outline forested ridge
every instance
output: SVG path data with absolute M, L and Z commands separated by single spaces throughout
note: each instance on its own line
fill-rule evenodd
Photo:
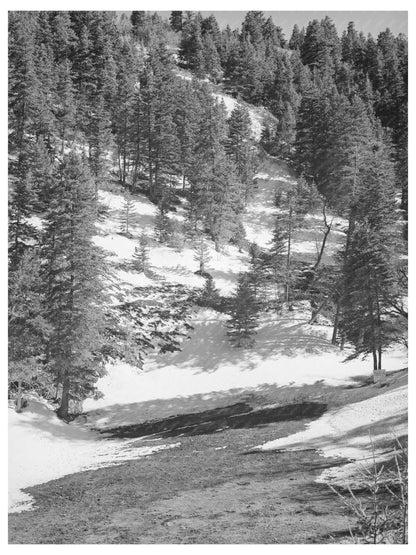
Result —
M 128 236 L 132 197 L 145 194 L 158 208 L 154 233 L 158 241 L 179 249 L 181 236 L 195 249 L 195 261 L 207 283 L 194 302 L 229 313 L 229 338 L 236 347 L 253 346 L 258 315 L 265 310 L 292 309 L 296 300 L 310 300 L 316 313 L 325 310 L 334 321 L 333 342 L 354 344 L 354 356 L 371 354 L 375 370 L 382 367 L 382 351 L 394 341 L 404 341 L 407 313 L 403 300 L 407 290 L 406 242 L 407 200 L 407 37 L 385 30 L 376 38 L 362 35 L 351 22 L 341 36 L 330 18 L 311 21 L 305 30 L 295 27 L 289 41 L 275 23 L 260 12 L 248 12 L 240 29 L 220 29 L 214 15 L 204 18 L 196 12 L 172 12 L 168 22 L 149 12 L 134 12 L 129 16 L 106 12 L 9 12 L 9 387 L 35 389 L 59 402 L 58 416 L 68 418 L 72 402 L 98 393 L 95 385 L 109 357 L 126 358 L 126 350 L 139 365 L 144 344 L 129 345 L 130 337 L 107 308 L 105 285 L 110 273 L 105 257 L 93 240 L 96 224 L 106 216 L 97 198 L 100 188 L 116 184 L 124 194 L 122 233 Z M 286 160 L 298 174 L 297 186 L 276 195 L 275 204 L 279 210 L 272 241 L 268 250 L 246 240 L 242 217 L 255 189 L 256 168 L 262 158 L 270 156 Z M 335 267 L 327 268 L 321 260 L 327 234 L 314 264 L 295 265 L 291 259 L 292 232 L 312 209 L 321 211 L 329 235 L 331 228 L 328 210 L 346 219 L 345 242 Z M 240 276 L 234 297 L 221 298 L 208 271 L 206 241 L 212 241 L 218 253 L 230 242 L 250 255 L 250 268 Z M 263 128 L 260 143 L 252 135 L 248 104 L 267 107 L 276 120 Z M 149 272 L 147 238 L 140 236 L 134 260 L 136 272 Z M 240 101 L 228 117 L 225 104 L 214 97 L 213 87 L 222 88 Z M 187 214 L 181 227 L 169 215 L 182 203 Z

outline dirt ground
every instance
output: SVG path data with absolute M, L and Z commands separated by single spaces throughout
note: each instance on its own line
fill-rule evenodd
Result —
M 180 443 L 177 447 L 116 466 L 71 475 L 25 490 L 35 497 L 36 510 L 9 515 L 9 542 L 15 544 L 237 544 L 273 544 L 335 543 L 349 534 L 349 527 L 355 523 L 329 487 L 313 481 L 323 469 L 343 462 L 322 457 L 314 451 L 292 452 L 249 452 L 253 447 L 261 443 L 297 432 L 326 408 L 372 396 L 380 392 L 375 386 L 358 382 L 355 388 L 320 388 L 302 392 L 303 398 L 308 398 L 301 411 L 270 408 L 270 402 L 277 399 L 272 392 L 257 398 L 253 395 L 247 407 L 247 400 L 198 413 L 186 414 L 122 429 L 112 430 L 112 434 L 139 438 L 144 432 L 154 434 L 138 440 L 141 444 Z M 403 372 L 392 380 L 402 384 Z M 299 394 L 293 398 L 301 406 Z

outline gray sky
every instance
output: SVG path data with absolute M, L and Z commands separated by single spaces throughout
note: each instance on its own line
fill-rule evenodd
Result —
M 402 33 L 408 34 L 407 26 L 408 22 L 407 11 L 264 11 L 266 17 L 272 16 L 274 23 L 282 28 L 287 38 L 289 39 L 295 22 L 299 27 L 306 26 L 313 19 L 321 19 L 328 15 L 334 22 L 340 35 L 347 26 L 349 21 L 354 21 L 356 25 L 356 30 L 365 32 L 364 34 L 370 33 L 375 37 L 388 26 L 395 35 Z M 229 24 L 232 29 L 239 27 L 247 11 L 200 11 L 204 18 L 213 12 L 221 28 Z M 170 12 L 164 11 L 157 12 L 164 17 L 169 17 Z

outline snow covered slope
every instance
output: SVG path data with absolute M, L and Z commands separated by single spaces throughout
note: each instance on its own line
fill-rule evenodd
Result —
M 234 349 L 227 340 L 225 325 L 226 316 L 208 309 L 195 309 L 189 320 L 194 329 L 182 337 L 182 350 L 174 353 L 155 352 L 147 356 L 142 370 L 120 361 L 107 364 L 108 375 L 99 380 L 98 387 L 105 396 L 99 400 L 86 400 L 84 407 L 88 426 L 102 428 L 134 423 L 145 419 L 145 405 L 159 411 L 161 399 L 168 416 L 182 410 L 186 400 L 193 399 L 193 410 L 199 410 L 204 400 L 235 392 L 245 392 L 271 384 L 282 386 L 309 384 L 321 381 L 335 385 L 351 383 L 355 376 L 371 375 L 371 362 L 365 361 L 342 362 L 348 354 L 331 345 L 329 326 L 309 325 L 310 307 L 305 303 L 295 306 L 295 311 L 281 314 L 270 312 L 262 314 L 254 350 Z M 158 293 L 158 288 L 179 285 L 196 291 L 204 285 L 204 279 L 194 272 L 199 269 L 190 244 L 185 242 L 181 248 L 158 243 L 154 234 L 156 207 L 143 195 L 135 195 L 129 237 L 120 233 L 123 202 L 123 195 L 116 188 L 112 191 L 99 191 L 100 204 L 108 210 L 97 227 L 96 243 L 105 251 L 112 273 L 107 285 L 109 306 L 138 301 L 143 306 L 159 305 L 170 302 Z M 150 453 L 149 447 L 132 449 L 127 441 L 102 441 L 101 436 L 79 423 L 66 424 L 58 420 L 50 407 L 34 399 L 21 415 L 10 409 L 9 460 L 10 466 L 11 508 L 21 508 L 30 499 L 18 490 L 84 469 L 117 462 Z M 276 211 L 274 199 L 276 189 L 292 186 L 295 179 L 289 167 L 282 162 L 266 155 L 258 168 L 256 189 L 243 220 L 249 241 L 255 241 L 262 247 L 267 247 L 271 237 Z M 219 254 L 215 251 L 213 242 L 207 239 L 212 261 L 206 266 L 221 293 L 228 296 L 234 291 L 239 274 L 248 268 L 248 254 L 230 245 Z M 295 231 L 293 243 L 294 259 L 313 261 L 322 237 L 320 214 L 310 214 L 301 228 Z M 151 274 L 146 275 L 134 271 L 131 263 L 141 232 L 149 238 Z M 329 237 L 324 262 L 330 262 L 342 243 L 344 236 L 341 230 L 345 223 L 337 219 Z M 406 353 L 399 349 L 386 353 L 384 365 L 387 371 L 406 367 Z M 170 216 L 178 222 L 183 220 L 183 206 Z M 153 323 L 150 315 L 139 325 L 144 327 Z M 262 114 L 254 109 L 250 112 L 253 121 Z M 231 109 L 232 101 L 224 97 L 226 104 Z
M 114 268 L 114 291 L 121 290 L 124 300 L 130 300 L 124 296 L 129 294 L 133 287 L 152 285 L 162 280 L 168 283 L 174 283 L 201 288 L 205 281 L 201 276 L 194 273 L 200 268 L 198 264 L 194 259 L 194 253 L 190 244 L 185 243 L 181 250 L 156 241 L 154 227 L 156 208 L 144 195 L 137 195 L 133 197 L 134 212 L 132 212 L 130 227 L 131 237 L 120 234 L 123 199 L 123 195 L 100 190 L 99 196 L 100 202 L 108 208 L 108 214 L 104 221 L 98 225 L 98 234 L 95 239 L 96 244 L 102 248 L 107 254 L 110 265 Z M 239 253 L 237 248 L 231 245 L 224 248 L 222 252 L 215 252 L 214 243 L 207 238 L 207 245 L 212 260 L 207 266 L 207 271 L 211 273 L 219 290 L 225 294 L 230 294 L 236 284 L 238 273 L 247 269 L 248 257 L 246 253 Z M 141 233 L 145 233 L 149 240 L 151 270 L 154 275 L 153 279 L 129 269 L 125 269 L 131 261 Z M 170 215 L 173 221 L 183 221 L 183 211 L 179 208 L 177 212 Z
M 408 422 L 408 385 L 404 385 L 366 400 L 350 404 L 338 409 L 331 410 L 309 424 L 306 430 L 297 433 L 290 436 L 271 441 L 257 448 L 266 451 L 274 450 L 287 451 L 310 449 L 315 449 L 319 451 L 326 457 L 342 457 L 365 464 L 372 461 L 373 453 L 379 458 L 384 454 L 386 442 L 391 442 L 402 435 L 407 434 Z M 353 463 L 342 466 L 338 466 L 328 469 L 319 477 L 318 481 L 341 481 L 341 485 L 356 477 L 358 466 Z
M 243 391 L 271 384 L 282 386 L 294 386 L 315 383 L 319 381 L 332 385 L 354 384 L 354 376 L 371 376 L 371 364 L 367 361 L 357 360 L 344 363 L 347 352 L 342 352 L 330 342 L 331 327 L 307 324 L 308 312 L 300 307 L 295 316 L 291 313 L 281 316 L 270 313 L 262 316 L 256 340 L 256 346 L 254 350 L 237 349 L 232 347 L 226 337 L 224 324 L 226 317 L 206 308 L 198 312 L 192 321 L 194 329 L 190 339 L 184 341 L 181 352 L 151 355 L 145 362 L 144 370 L 140 371 L 126 364 L 108 365 L 108 375 L 99 380 L 99 388 L 104 394 L 103 400 L 86 400 L 84 407 L 88 414 L 88 421 L 91 426 L 104 428 L 133 423 L 142 417 L 142 404 L 153 400 L 187 398 L 199 394 L 208 398 L 220 392 Z M 385 367 L 388 371 L 404 367 L 406 360 L 405 352 L 399 349 L 386 353 Z
M 83 470 L 118 464 L 124 461 L 147 455 L 162 449 L 174 447 L 175 445 L 164 446 L 164 445 L 136 447 L 131 446 L 132 440 L 108 440 L 75 422 L 68 424 L 58 419 L 51 406 L 40 399 L 30 398 L 28 407 L 19 415 L 10 407 L 9 416 L 9 512 L 19 512 L 32 507 L 32 498 L 21 489 L 65 476 Z

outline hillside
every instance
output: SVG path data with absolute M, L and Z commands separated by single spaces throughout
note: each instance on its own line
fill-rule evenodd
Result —
M 88 432 L 88 428 L 109 429 L 149 420 L 224 406 L 232 399 L 239 399 L 258 393 L 265 394 L 276 387 L 285 392 L 284 399 L 288 402 L 292 396 L 287 388 L 293 388 L 295 399 L 301 386 L 318 384 L 335 387 L 353 385 L 359 376 L 362 380 L 372 375 L 368 361 L 344 361 L 348 353 L 330 343 L 331 329 L 326 323 L 309 325 L 310 308 L 306 303 L 296 306 L 295 312 L 265 313 L 261 316 L 255 349 L 247 351 L 233 348 L 227 339 L 224 324 L 228 316 L 192 305 L 186 315 L 175 316 L 175 308 L 166 303 L 178 301 L 177 291 L 168 287 L 182 286 L 189 292 L 200 289 L 205 279 L 195 274 L 197 265 L 193 258 L 193 251 L 186 243 L 181 250 L 158 243 L 154 237 L 155 206 L 144 195 L 134 195 L 129 237 L 120 234 L 123 194 L 100 190 L 99 197 L 106 214 L 99 224 L 95 241 L 105 252 L 112 271 L 112 279 L 108 286 L 110 306 L 122 303 L 140 303 L 142 310 L 140 325 L 141 333 L 151 333 L 156 321 L 160 331 L 168 333 L 166 340 L 179 339 L 181 351 L 172 353 L 148 353 L 142 371 L 124 362 L 107 363 L 108 375 L 99 380 L 98 387 L 103 394 L 102 400 L 86 400 L 81 424 L 67 425 L 50 421 L 47 407 L 30 402 L 30 412 L 21 416 L 13 414 L 12 424 L 23 436 L 18 442 L 16 432 L 12 432 L 11 456 L 19 460 L 12 480 L 20 487 L 26 487 L 70 473 L 142 456 L 153 451 L 149 446 L 136 448 L 132 451 L 129 443 L 96 447 L 97 436 Z M 255 194 L 244 216 L 247 237 L 265 248 L 270 240 L 276 209 L 273 202 L 275 192 L 295 182 L 295 178 L 285 163 L 271 157 L 265 157 L 258 169 Z M 230 245 L 218 254 L 211 242 L 209 271 L 222 295 L 230 295 L 235 288 L 239 272 L 247 270 L 248 254 Z M 294 251 L 301 260 L 313 261 L 322 233 L 319 213 L 311 213 L 294 237 Z M 150 261 L 152 276 L 137 273 L 129 266 L 140 233 L 145 233 L 151 242 Z M 342 243 L 344 235 L 339 229 L 344 222 L 337 220 L 338 225 L 330 235 L 325 254 L 329 261 Z M 387 371 L 397 370 L 406 365 L 406 352 L 394 348 L 386 358 L 385 367 Z M 28 460 L 26 450 L 33 451 L 33 443 L 46 442 L 49 462 L 46 468 L 41 457 L 37 467 L 33 463 L 33 454 Z M 25 498 L 12 493 L 11 507 L 23 507 L 15 500 Z M 382 421 L 384 414 L 382 405 L 375 418 Z M 180 221 L 182 215 L 179 207 L 172 217 Z M 65 455 L 65 449 L 71 449 L 71 465 Z M 25 469 L 25 461 L 30 461 L 30 476 Z M 41 439 L 38 432 L 44 426 L 45 430 Z M 51 458 L 55 448 L 59 459 Z M 30 443 L 25 439 L 28 432 L 31 437 Z M 400 408 L 407 406 L 404 397 Z
M 264 12 L 249 11 L 239 29 L 220 29 L 214 15 L 207 17 L 195 12 L 171 12 L 169 19 L 143 12 L 10 12 L 9 17 L 9 450 L 9 543 L 60 544 L 407 543 L 407 450 L 408 420 L 407 317 L 407 37 L 385 30 L 376 40 L 358 33 L 352 22 L 341 36 L 330 18 L 311 21 L 306 30 L 295 26 L 290 41 Z

